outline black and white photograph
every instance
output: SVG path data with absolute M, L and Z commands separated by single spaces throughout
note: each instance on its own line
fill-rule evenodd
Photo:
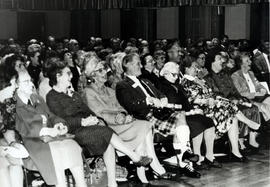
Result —
M 0 0 L 0 187 L 254 187 L 270 187 L 270 52 L 269 37 L 270 21 L 269 17 L 270 0 Z

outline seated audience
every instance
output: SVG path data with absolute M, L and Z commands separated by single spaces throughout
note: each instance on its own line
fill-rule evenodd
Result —
M 174 135 L 174 141 L 173 145 L 177 154 L 177 158 L 180 169 L 187 175 L 191 177 L 200 177 L 200 175 L 189 163 L 183 162 L 182 157 L 185 152 L 191 148 L 188 146 L 189 140 L 189 136 L 190 132 L 185 120 L 185 116 L 183 112 L 174 112 L 168 115 L 166 113 L 155 111 L 155 109 L 160 110 L 168 105 L 168 99 L 159 91 L 146 79 L 137 79 L 141 74 L 141 62 L 138 54 L 133 53 L 125 56 L 123 60 L 123 69 L 125 73 L 125 79 L 117 84 L 116 89 L 116 95 L 117 99 L 122 106 L 126 109 L 128 113 L 132 115 L 137 119 L 147 120 L 153 123 L 154 128 L 155 132 L 160 134 L 164 136 Z
M 199 160 L 197 163 L 197 168 L 216 167 L 221 167 L 221 164 L 216 161 L 214 156 L 213 149 L 215 136 L 215 132 L 214 123 L 211 118 L 205 117 L 200 109 L 195 109 L 189 102 L 185 92 L 182 86 L 177 82 L 179 75 L 180 69 L 179 65 L 174 62 L 167 62 L 160 72 L 161 77 L 159 85 L 157 87 L 161 92 L 165 94 L 168 99 L 168 102 L 174 104 L 178 104 L 182 105 L 182 110 L 186 111 L 186 120 L 191 132 L 190 137 L 192 140 L 193 149 L 195 154 L 199 155 Z M 205 159 L 201 154 L 201 146 L 203 138 L 204 138 L 206 146 L 206 154 Z M 205 166 L 201 164 L 203 162 Z
M 265 120 L 266 121 L 270 120 L 270 98 L 265 87 L 262 85 L 260 83 L 256 78 L 254 74 L 251 70 L 251 63 L 252 63 L 248 54 L 242 53 L 244 54 L 241 54 L 239 59 L 238 61 L 240 69 L 237 71 L 231 76 L 234 84 L 236 88 L 241 95 L 242 96 L 247 98 L 253 101 L 253 105 L 254 103 L 259 109 L 261 113 L 262 113 Z
M 115 149 L 116 149 L 130 157 L 136 166 L 146 166 L 151 163 L 152 159 L 151 158 L 139 155 L 130 149 L 115 133 L 111 128 L 105 126 L 102 120 L 98 119 L 94 113 L 88 107 L 78 93 L 73 90 L 71 81 L 72 77 L 71 71 L 66 63 L 61 61 L 55 61 L 50 64 L 52 66 L 46 70 L 48 70 L 47 74 L 49 78 L 49 83 L 53 88 L 47 95 L 47 102 L 49 107 L 52 112 L 66 120 L 68 128 L 68 132 L 75 134 L 75 139 L 79 144 L 87 149 L 91 155 L 103 155 L 104 161 L 107 168 L 108 182 L 108 187 L 113 187 L 117 186 L 115 172 Z
M 104 85 L 107 80 L 107 73 L 106 68 L 103 61 L 89 61 L 85 69 L 88 73 L 87 76 L 91 81 L 85 89 L 83 94 L 86 99 L 87 104 L 89 108 L 93 110 L 96 115 L 104 119 L 108 124 L 119 136 L 130 148 L 136 152 L 141 155 L 147 155 L 154 159 L 150 165 L 154 171 L 159 177 L 164 178 L 168 178 L 168 174 L 166 174 L 165 169 L 161 165 L 158 160 L 156 156 L 153 144 L 152 125 L 150 122 L 143 120 L 138 120 L 134 118 L 126 112 L 124 108 L 119 104 L 116 98 L 114 90 Z M 138 175 L 142 183 L 148 183 L 148 182 L 144 174 L 144 172 L 138 171 Z M 144 170 L 144 168 L 138 168 L 138 170 Z
M 29 155 L 24 146 L 20 142 L 18 138 L 15 134 L 15 105 L 14 94 L 16 89 L 15 78 L 18 72 L 14 69 L 9 69 L 9 65 L 13 64 L 17 64 L 15 68 L 19 71 L 18 67 L 19 61 L 16 60 L 21 58 L 14 54 L 8 57 L 7 57 L 5 62 L 0 65 L 0 164 L 0 186 L 7 187 L 23 187 L 23 179 L 24 177 L 22 167 L 23 163 L 22 158 L 27 158 Z
M 60 118 L 51 113 L 48 108 L 43 99 L 35 93 L 35 90 L 29 74 L 26 72 L 20 72 L 17 81 L 18 87 L 16 95 L 16 128 L 21 135 L 25 146 L 28 151 L 31 158 L 47 184 L 62 187 L 66 186 L 65 173 L 64 174 L 65 169 L 70 169 L 76 182 L 77 186 L 86 187 L 86 183 L 84 179 L 84 172 L 80 146 L 72 139 L 61 140 L 57 141 L 58 137 L 67 133 L 67 127 L 65 126 L 66 122 Z M 49 141 L 52 137 L 53 141 Z

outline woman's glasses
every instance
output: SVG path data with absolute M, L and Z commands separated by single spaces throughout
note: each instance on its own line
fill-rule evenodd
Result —
M 179 73 L 171 73 L 170 71 L 170 74 L 174 77 L 179 77 Z

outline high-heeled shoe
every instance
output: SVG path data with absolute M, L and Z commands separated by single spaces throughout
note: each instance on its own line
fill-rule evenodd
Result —
M 168 172 L 166 172 L 162 174 L 157 173 L 156 171 L 152 170 L 152 172 L 154 176 L 154 178 L 158 179 L 171 180 L 173 176 L 173 174 Z
M 212 161 L 208 160 L 205 156 L 205 158 L 203 162 L 207 165 L 208 165 L 209 168 L 222 168 L 222 164 L 216 160 L 215 159 Z
M 185 151 L 183 154 L 183 155 L 182 159 L 185 160 L 186 159 L 192 162 L 198 162 L 199 158 L 199 156 L 198 155 L 193 153 L 189 151 Z
M 230 157 L 230 161 L 233 162 L 240 162 L 245 163 L 243 162 L 248 162 L 247 156 L 246 158 L 245 156 L 239 157 L 237 156 L 232 153 L 231 153 Z
M 143 166 L 144 167 L 148 166 L 152 161 L 153 159 L 149 157 L 145 156 L 141 156 L 140 160 L 137 162 L 133 162 L 135 166 L 139 167 Z

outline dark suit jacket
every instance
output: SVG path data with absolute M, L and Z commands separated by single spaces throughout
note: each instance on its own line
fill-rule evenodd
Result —
M 259 52 L 256 52 L 253 58 L 253 62 L 251 66 L 252 70 L 259 81 L 266 81 L 269 87 L 270 85 L 270 73 L 268 68 L 267 63 L 262 53 L 258 51 Z
M 140 87 L 135 84 L 134 81 L 127 77 L 123 80 L 123 81 L 119 82 L 116 87 L 116 95 L 117 99 L 122 106 L 127 110 L 129 114 L 132 114 L 135 118 L 140 119 L 145 119 L 147 115 L 150 111 L 151 107 L 146 104 L 146 96 Z M 150 96 L 155 97 L 160 99 L 161 98 L 166 97 L 160 91 L 156 89 L 152 83 L 146 79 L 142 79 L 142 80 L 151 90 L 151 92 L 147 90 L 146 86 L 142 83 L 143 86 L 147 91 Z

